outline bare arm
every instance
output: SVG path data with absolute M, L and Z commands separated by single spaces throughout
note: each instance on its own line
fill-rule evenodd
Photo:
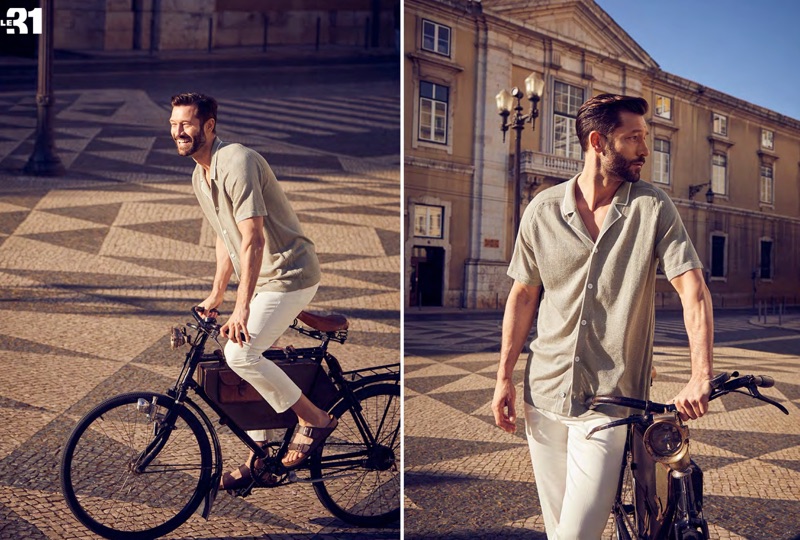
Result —
M 713 376 L 713 311 L 710 293 L 705 283 L 700 269 L 694 269 L 672 279 L 671 283 L 679 294 L 683 308 L 684 320 L 689 341 L 692 374 L 689 382 L 679 394 L 674 398 L 674 402 L 683 419 L 695 419 L 704 415 L 708 409 L 708 398 L 711 392 L 710 381 Z
M 516 392 L 513 381 L 513 371 L 531 328 L 539 298 L 541 287 L 528 285 L 515 281 L 508 296 L 503 321 L 500 362 L 497 375 L 497 381 L 492 406 L 496 424 L 505 431 L 512 433 L 516 431 L 516 412 L 515 408 Z
M 224 294 L 234 270 L 234 268 L 229 256 L 227 249 L 219 236 L 216 236 L 215 249 L 216 269 L 211 292 L 208 298 L 199 305 L 206 311 L 217 308 L 222 304 Z
M 241 266 L 240 282 L 237 291 L 235 307 L 229 319 L 221 329 L 221 333 L 238 344 L 242 345 L 242 334 L 245 342 L 249 342 L 250 337 L 246 327 L 250 313 L 249 308 L 250 302 L 253 296 L 261 267 L 265 243 L 265 239 L 263 227 L 263 217 L 259 216 L 240 221 L 237 225 L 242 235 L 242 242 L 239 255 Z

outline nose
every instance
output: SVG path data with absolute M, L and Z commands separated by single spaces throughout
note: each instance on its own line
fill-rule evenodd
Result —
M 642 138 L 639 150 L 639 154 L 643 157 L 647 157 L 650 153 L 646 140 Z

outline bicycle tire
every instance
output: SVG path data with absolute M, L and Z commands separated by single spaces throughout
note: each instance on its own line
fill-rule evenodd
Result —
M 374 450 L 369 463 L 366 455 L 367 445 L 356 424 L 353 415 L 345 401 L 340 401 L 329 411 L 340 420 L 338 426 L 319 451 L 310 456 L 310 469 L 315 491 L 320 501 L 333 515 L 350 524 L 363 527 L 381 527 L 400 520 L 400 387 L 395 384 L 373 384 L 355 390 L 354 394 L 362 406 L 362 415 L 380 448 Z M 365 454 L 357 459 L 349 458 L 346 464 L 336 465 L 332 460 L 355 453 Z M 382 465 L 374 466 L 379 460 Z
M 630 461 L 632 457 L 626 448 L 625 458 L 621 472 L 620 483 L 618 489 L 617 498 L 612 508 L 612 512 L 614 517 L 616 540 L 631 540 L 639 537 L 638 528 L 634 511 L 635 500 L 634 497 L 634 484 Z
M 62 492 L 70 509 L 79 521 L 93 532 L 106 538 L 133 539 L 147 539 L 165 535 L 182 525 L 198 507 L 209 488 L 212 455 L 208 437 L 202 424 L 192 412 L 180 405 L 177 416 L 165 438 L 162 422 L 159 429 L 147 414 L 136 409 L 140 398 L 157 405 L 155 418 L 160 419 L 176 405 L 168 396 L 146 392 L 136 392 L 116 396 L 98 405 L 79 421 L 65 445 L 61 466 L 61 482 Z M 133 472 L 133 463 L 156 438 L 157 429 L 163 444 L 143 473 Z

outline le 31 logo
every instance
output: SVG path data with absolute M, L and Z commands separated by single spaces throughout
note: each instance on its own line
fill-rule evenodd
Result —
M 23 8 L 9 8 L 6 15 L 7 19 L 0 19 L 0 27 L 6 27 L 6 34 L 29 34 L 28 20 L 31 24 L 33 34 L 42 34 L 42 8 L 37 8 L 27 11 Z

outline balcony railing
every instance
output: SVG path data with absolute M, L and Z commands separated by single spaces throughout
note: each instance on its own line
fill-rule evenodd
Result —
M 565 179 L 569 179 L 582 170 L 584 161 L 554 155 L 531 151 L 523 151 L 521 154 L 521 165 L 520 172 L 524 174 L 537 175 L 546 175 Z

